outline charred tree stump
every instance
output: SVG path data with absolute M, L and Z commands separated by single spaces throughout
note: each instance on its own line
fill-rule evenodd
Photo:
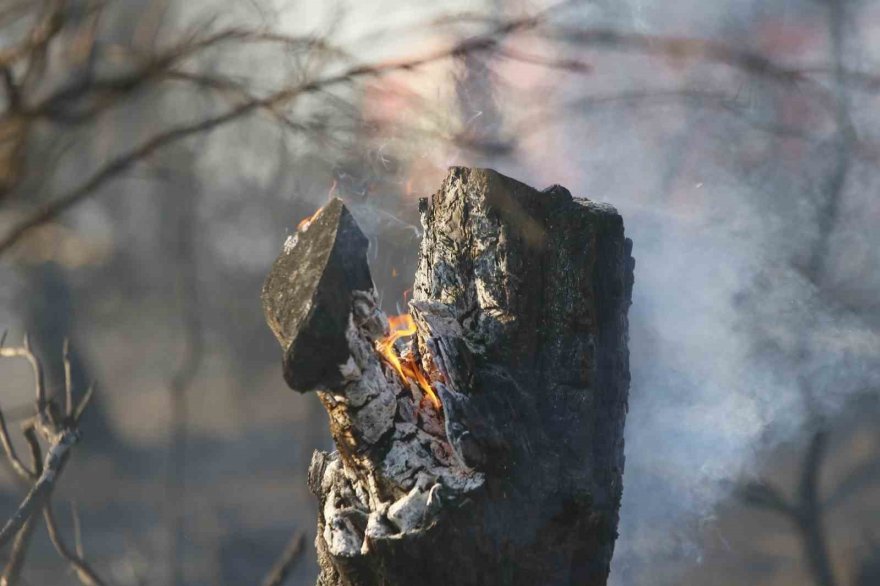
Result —
M 624 466 L 623 433 L 629 383 L 627 324 L 633 278 L 631 242 L 625 238 L 622 219 L 612 207 L 573 197 L 559 185 L 540 192 L 488 169 L 453 168 L 438 193 L 420 202 L 424 234 L 410 315 L 388 319 L 378 307 L 366 259 L 367 241 L 341 201 L 333 200 L 288 239 L 263 288 L 263 303 L 268 322 L 284 350 L 284 377 L 295 391 L 316 391 L 328 412 L 336 453 L 316 452 L 309 473 L 309 486 L 320 502 L 316 544 L 321 568 L 318 586 L 605 585 L 616 535 Z

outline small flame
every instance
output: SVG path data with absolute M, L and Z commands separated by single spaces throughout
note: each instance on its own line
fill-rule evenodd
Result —
M 315 218 L 318 215 L 322 208 L 319 208 L 315 213 L 301 220 L 297 225 L 297 231 L 300 231 L 306 228 Z M 333 197 L 338 186 L 338 183 L 336 179 L 333 179 L 331 186 L 328 192 L 328 201 L 333 199 Z
M 300 231 L 306 228 L 310 223 L 318 214 L 320 211 L 320 209 L 313 214 L 301 220 L 297 225 L 297 231 Z
M 389 316 L 390 334 L 377 343 L 377 350 L 382 358 L 393 367 L 403 381 L 408 382 L 415 382 L 427 396 L 437 410 L 441 409 L 441 404 L 437 396 L 419 364 L 415 360 L 413 353 L 403 360 L 397 354 L 394 345 L 398 339 L 415 334 L 417 330 L 413 318 L 408 314 Z

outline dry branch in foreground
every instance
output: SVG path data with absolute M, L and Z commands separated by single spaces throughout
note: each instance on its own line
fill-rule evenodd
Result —
M 92 396 L 93 386 L 86 392 L 78 403 L 74 403 L 70 359 L 67 344 L 64 349 L 65 391 L 62 405 L 58 405 L 55 397 L 47 396 L 41 362 L 33 353 L 26 336 L 21 347 L 5 347 L 0 340 L 0 357 L 24 359 L 32 366 L 35 380 L 35 415 L 24 423 L 22 432 L 29 448 L 31 464 L 27 465 L 19 458 L 0 409 L 0 441 L 8 461 L 18 477 L 30 489 L 17 509 L 0 530 L 0 550 L 14 540 L 12 551 L 0 581 L 5 586 L 10 586 L 18 582 L 32 531 L 42 514 L 51 540 L 59 555 L 68 562 L 81 584 L 85 586 L 102 586 L 104 583 L 86 560 L 65 542 L 57 527 L 52 509 L 51 499 L 59 478 L 68 462 L 72 448 L 80 439 L 79 422 Z
M 296 533 L 291 539 L 263 581 L 263 586 L 283 586 L 300 560 L 305 549 L 305 536 L 301 533 Z

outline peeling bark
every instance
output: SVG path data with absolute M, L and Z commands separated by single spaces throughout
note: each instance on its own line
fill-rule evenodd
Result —
M 331 202 L 289 240 L 264 286 L 263 301 L 268 321 L 284 349 L 285 379 L 298 391 L 316 390 L 329 415 L 336 453 L 315 453 L 309 473 L 310 488 L 320 501 L 318 527 L 319 586 L 405 585 L 605 585 L 617 529 L 623 470 L 623 432 L 628 390 L 627 314 L 632 286 L 631 242 L 624 238 L 622 219 L 612 207 L 574 198 L 559 185 L 540 192 L 490 170 L 453 168 L 439 192 L 420 203 L 425 234 L 410 308 L 416 335 L 396 342 L 397 355 L 425 376 L 428 387 L 401 375 L 376 348 L 389 334 L 388 318 L 379 310 L 366 265 L 366 240 L 341 202 Z M 441 409 L 425 393 L 437 394 Z

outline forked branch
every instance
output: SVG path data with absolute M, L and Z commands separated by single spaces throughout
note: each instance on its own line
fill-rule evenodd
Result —
M 0 339 L 0 358 L 19 358 L 28 361 L 34 371 L 35 389 L 35 414 L 24 425 L 22 431 L 23 437 L 28 446 L 32 461 L 30 468 L 22 462 L 14 447 L 0 407 L 0 442 L 11 467 L 23 484 L 29 487 L 27 494 L 13 514 L 0 529 L 0 550 L 14 541 L 13 549 L 1 580 L 3 586 L 10 586 L 18 581 L 33 530 L 42 514 L 52 543 L 61 557 L 70 564 L 81 584 L 85 586 L 101 586 L 105 584 L 85 560 L 67 546 L 57 527 L 52 510 L 51 496 L 69 459 L 72 448 L 80 439 L 79 422 L 93 394 L 93 387 L 89 388 L 77 404 L 74 399 L 69 346 L 66 342 L 63 355 L 65 378 L 64 406 L 55 405 L 55 398 L 47 398 L 41 364 L 26 338 L 20 347 L 4 347 Z

